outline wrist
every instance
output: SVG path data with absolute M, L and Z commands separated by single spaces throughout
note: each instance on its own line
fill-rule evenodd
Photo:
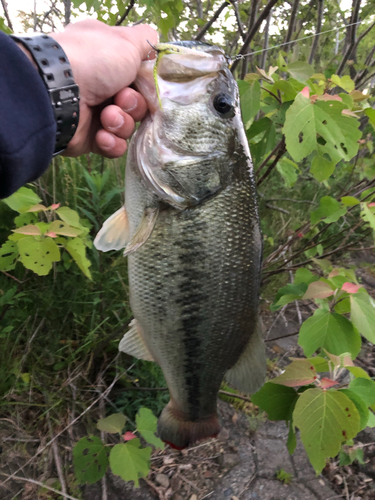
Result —
M 67 146 L 73 137 L 77 129 L 79 118 L 79 89 L 73 78 L 72 70 L 67 57 L 64 51 L 57 41 L 46 35 L 40 34 L 31 36 L 11 36 L 28 58 L 31 59 L 43 80 L 50 98 L 57 126 L 55 149 L 55 154 L 61 153 Z

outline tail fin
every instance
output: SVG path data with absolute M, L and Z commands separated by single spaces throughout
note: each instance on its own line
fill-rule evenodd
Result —
M 220 430 L 220 426 L 217 415 L 216 413 L 208 418 L 195 421 L 187 421 L 181 418 L 175 408 L 171 400 L 163 410 L 158 422 L 158 432 L 161 439 L 175 449 L 183 449 L 201 440 L 212 437 L 216 437 Z

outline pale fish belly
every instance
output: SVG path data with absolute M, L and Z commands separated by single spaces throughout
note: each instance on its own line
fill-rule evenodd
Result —
M 199 206 L 180 211 L 170 207 L 161 210 L 151 237 L 138 251 L 129 256 L 129 280 L 131 295 L 131 307 L 149 350 L 163 370 L 173 402 L 183 420 L 196 421 L 207 418 L 216 413 L 216 397 L 225 372 L 235 364 L 256 328 L 261 258 L 261 238 L 255 196 L 250 179 L 246 178 L 228 186 L 215 196 Z

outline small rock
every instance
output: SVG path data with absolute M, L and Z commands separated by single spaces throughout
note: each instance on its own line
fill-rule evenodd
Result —
M 232 468 L 240 462 L 239 456 L 236 454 L 225 453 L 219 457 L 219 463 L 222 468 Z
M 173 500 L 183 500 L 183 497 L 177 493 L 176 493 L 173 498 Z
M 224 496 L 226 497 L 230 497 L 233 493 L 233 489 L 231 488 L 226 488 L 228 489 L 224 490 Z
M 213 475 L 211 471 L 210 470 L 206 470 L 208 471 L 205 471 L 204 476 L 206 478 L 212 478 Z
M 179 465 L 179 470 L 191 470 L 192 468 L 192 464 L 183 464 Z
M 217 437 L 221 441 L 226 441 L 229 437 L 229 431 L 227 429 L 223 427 L 220 431 Z
M 191 495 L 192 496 L 188 499 L 191 500 L 197 500 L 197 496 L 195 494 Z
M 169 479 L 167 475 L 159 473 L 159 474 L 156 475 L 155 480 L 158 484 L 165 488 L 168 488 L 169 484 Z
M 235 413 L 234 414 L 232 417 L 232 421 L 235 425 L 238 419 L 238 415 L 239 414 Z
M 174 463 L 175 459 L 176 458 L 172 457 L 166 456 L 165 458 L 164 456 L 163 463 L 165 465 L 169 465 Z
M 232 496 L 231 500 L 239 500 L 237 496 Z
M 181 481 L 179 477 L 175 475 L 175 476 L 172 477 L 170 482 L 171 484 L 172 489 L 175 491 L 179 490 L 181 486 Z

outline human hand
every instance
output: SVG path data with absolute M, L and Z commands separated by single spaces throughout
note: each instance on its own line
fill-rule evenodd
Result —
M 142 60 L 154 54 L 147 40 L 152 44 L 156 44 L 158 35 L 149 25 L 139 25 L 132 27 L 112 27 L 95 20 L 87 20 L 68 25 L 64 32 L 48 34 L 59 43 L 65 52 L 71 65 L 74 78 L 80 89 L 80 116 L 77 131 L 63 154 L 67 156 L 78 156 L 91 151 L 110 158 L 118 157 L 124 154 L 127 148 L 126 141 L 134 131 L 136 121 L 141 120 L 147 111 L 146 101 L 141 94 L 128 87 L 135 79 Z

